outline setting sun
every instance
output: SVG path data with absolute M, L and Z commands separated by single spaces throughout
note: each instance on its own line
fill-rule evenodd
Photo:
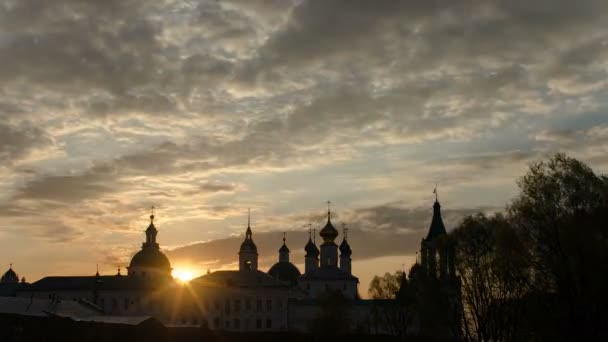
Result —
M 172 272 L 172 276 L 176 279 L 184 283 L 190 281 L 194 276 L 193 272 L 192 272 L 188 270 L 178 269 L 174 269 Z

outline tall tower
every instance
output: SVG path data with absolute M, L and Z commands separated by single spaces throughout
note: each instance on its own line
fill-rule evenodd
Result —
M 338 236 L 338 232 L 331 222 L 331 212 L 329 206 L 330 202 L 328 202 L 327 222 L 323 229 L 320 231 L 320 235 L 323 239 L 323 243 L 321 244 L 320 255 L 320 268 L 334 267 L 338 267 L 338 247 L 334 241 L 337 236 Z
M 312 231 L 309 227 L 309 239 L 305 247 L 305 274 L 309 274 L 313 272 L 319 268 L 319 256 L 320 252 L 313 239 Z M 316 231 L 314 234 L 316 235 Z
M 421 265 L 425 273 L 430 277 L 435 278 L 446 279 L 450 276 L 455 276 L 454 253 L 452 246 L 445 238 L 447 234 L 441 215 L 441 206 L 438 200 L 437 192 L 435 188 L 436 197 L 433 206 L 433 214 L 431 224 L 426 238 L 423 238 L 421 244 Z
M 250 210 L 248 216 L 248 223 L 244 241 L 242 242 L 239 253 L 239 271 L 257 271 L 258 265 L 258 255 L 257 248 L 252 238 L 252 231 L 250 225 Z
M 351 265 L 351 260 L 352 251 L 348 243 L 347 238 L 347 233 L 348 229 L 346 227 L 343 223 L 343 240 L 339 247 L 340 253 L 340 269 L 348 274 L 352 274 Z

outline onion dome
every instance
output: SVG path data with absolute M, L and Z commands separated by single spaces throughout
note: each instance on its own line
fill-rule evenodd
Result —
M 335 239 L 338 235 L 339 234 L 338 232 L 331 222 L 331 213 L 328 209 L 328 215 L 327 222 L 323 229 L 320 231 L 320 235 L 323 239 L 325 244 L 326 243 L 333 243 Z
M 306 251 L 305 257 L 311 257 L 318 258 L 320 253 L 320 252 L 318 248 L 314 242 L 313 242 L 311 233 L 309 231 L 309 240 L 306 245 L 305 248 L 305 253 Z
M 269 275 L 282 281 L 288 282 L 295 285 L 297 279 L 301 274 L 297 267 L 290 262 L 278 262 L 269 269 L 268 273 Z
M 447 234 L 446 229 L 442 220 L 441 211 L 441 207 L 439 203 L 437 197 L 433 207 L 433 215 L 432 220 L 426 240 L 432 240 L 437 237 L 443 235 Z
M 341 255 L 350 257 L 352 255 L 352 251 L 349 244 L 348 245 L 347 236 L 348 229 L 347 229 L 345 224 L 343 222 L 343 240 L 340 245 L 339 248 Z
M 19 278 L 15 271 L 12 268 L 12 263 L 9 268 L 0 279 L 0 283 L 19 283 Z
M 344 239 L 340 245 L 339 248 L 341 255 L 350 256 L 352 253 L 352 251 L 346 239 Z

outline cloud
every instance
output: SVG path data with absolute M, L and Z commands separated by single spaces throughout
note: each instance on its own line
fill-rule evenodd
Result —
M 126 248 L 125 236 L 138 228 L 150 205 L 163 208 L 162 215 L 175 231 L 173 245 L 230 235 L 236 228 L 232 221 L 248 206 L 267 212 L 268 224 L 257 227 L 268 232 L 323 219 L 322 215 L 311 215 L 300 211 L 321 196 L 340 199 L 346 208 L 339 219 L 350 223 L 355 245 L 357 234 L 395 251 L 416 249 L 430 208 L 418 209 L 419 199 L 437 181 L 448 203 L 461 203 L 464 208 L 498 207 L 515 190 L 514 179 L 523 173 L 526 163 L 560 149 L 602 168 L 607 165 L 606 134 L 608 30 L 602 15 L 608 9 L 605 0 L 474 1 L 320 0 L 203 0 L 194 2 L 127 0 L 91 1 L 59 0 L 47 3 L 13 0 L 4 2 L 0 14 L 0 118 L 0 213 L 26 235 L 46 239 L 38 230 L 78 242 L 80 234 Z M 469 209 L 444 210 L 447 222 L 465 215 Z M 381 253 L 361 245 L 356 250 L 365 258 Z M 264 250 L 275 251 L 275 241 L 269 241 Z M 235 256 L 226 254 L 222 263 Z
M 46 150 L 53 147 L 55 141 L 47 132 L 40 128 L 35 126 L 31 123 L 24 123 L 19 125 L 14 125 L 0 124 L 0 162 L 11 164 L 32 155 L 37 150 Z

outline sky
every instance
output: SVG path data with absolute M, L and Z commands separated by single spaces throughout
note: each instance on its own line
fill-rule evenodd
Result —
M 97 263 L 102 273 L 112 274 L 125 267 L 143 241 L 151 206 L 155 206 L 159 242 L 176 268 L 200 274 L 210 270 L 234 268 L 247 222 L 247 209 L 251 207 L 253 231 L 263 270 L 275 263 L 284 231 L 295 263 L 301 267 L 309 223 L 318 230 L 324 223 L 329 199 L 336 225 L 347 224 L 353 253 L 353 272 L 361 279 L 360 292 L 364 295 L 372 275 L 408 268 L 430 223 L 436 185 L 448 230 L 453 229 L 466 214 L 501 211 L 517 193 L 517 178 L 524 174 L 528 164 L 561 150 L 587 163 L 599 173 L 608 173 L 608 27 L 605 23 L 606 0 L 455 0 L 451 1 L 343 0 L 127 0 L 77 1 L 0 0 L 0 270 L 13 263 L 15 270 L 31 282 L 47 275 L 93 275 Z

